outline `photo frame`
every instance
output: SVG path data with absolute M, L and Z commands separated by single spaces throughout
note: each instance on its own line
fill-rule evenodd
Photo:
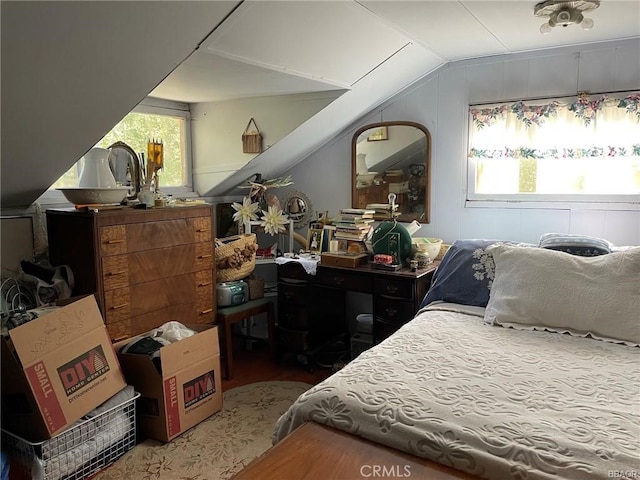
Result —
M 313 252 L 320 253 L 322 249 L 324 230 L 322 229 L 311 229 L 311 227 L 308 231 L 307 242 L 307 251 Z
M 374 132 L 367 137 L 367 141 L 369 142 L 376 141 L 381 141 L 388 140 L 388 128 L 387 126 L 383 126 L 374 130 Z
M 238 227 L 238 223 L 233 218 L 234 213 L 237 212 L 233 208 L 231 202 L 226 202 L 217 204 L 216 205 L 216 221 L 215 236 L 218 238 L 222 238 L 239 234 Z
M 317 220 L 323 222 L 321 221 L 325 221 L 329 219 L 329 212 L 327 211 L 318 211 L 317 214 Z

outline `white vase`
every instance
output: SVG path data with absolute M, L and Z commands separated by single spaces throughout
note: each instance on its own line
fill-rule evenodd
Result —
M 116 188 L 116 180 L 110 168 L 108 159 L 109 159 L 110 150 L 102 148 L 93 148 L 83 156 L 83 168 L 79 180 L 79 187 L 88 188 Z

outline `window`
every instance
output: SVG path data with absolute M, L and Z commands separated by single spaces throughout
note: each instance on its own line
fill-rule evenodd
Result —
M 591 202 L 604 202 L 621 203 L 637 202 L 640 194 L 640 93 L 593 95 L 581 94 L 575 97 L 475 106 L 469 108 L 468 200 L 476 200 Z
M 147 142 L 151 139 L 161 140 L 163 144 L 164 160 L 162 169 L 159 174 L 159 184 L 161 188 L 172 187 L 182 187 L 191 185 L 189 163 L 189 111 L 185 108 L 165 108 L 142 106 L 135 109 L 126 116 L 94 146 L 105 148 L 120 140 L 128 145 L 138 154 L 144 153 L 146 163 Z M 50 188 L 71 187 L 77 186 L 79 177 L 82 167 L 81 159 Z

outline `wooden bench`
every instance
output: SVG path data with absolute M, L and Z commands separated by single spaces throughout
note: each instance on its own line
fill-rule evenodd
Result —
M 385 478 L 408 478 L 438 480 L 478 480 L 478 478 L 462 472 L 370 441 L 314 422 L 307 422 L 233 476 L 231 480 L 280 480 L 284 479 L 307 480 Z
M 272 357 L 275 355 L 275 323 L 274 306 L 271 298 L 260 298 L 262 299 L 251 300 L 243 304 L 217 309 L 216 322 L 220 327 L 221 335 L 221 346 L 224 371 L 224 378 L 229 381 L 232 377 L 233 359 L 232 325 L 238 322 L 263 313 L 267 313 L 268 329 L 268 338 L 270 353 Z

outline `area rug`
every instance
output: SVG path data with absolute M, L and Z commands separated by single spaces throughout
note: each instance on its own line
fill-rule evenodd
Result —
M 229 478 L 272 446 L 272 436 L 277 419 L 284 413 L 297 397 L 313 386 L 302 382 L 272 381 L 254 383 L 228 390 L 223 396 L 223 410 L 168 443 L 147 439 L 139 444 L 109 467 L 95 476 L 93 480 L 121 480 L 125 479 L 148 480 L 222 480 Z

